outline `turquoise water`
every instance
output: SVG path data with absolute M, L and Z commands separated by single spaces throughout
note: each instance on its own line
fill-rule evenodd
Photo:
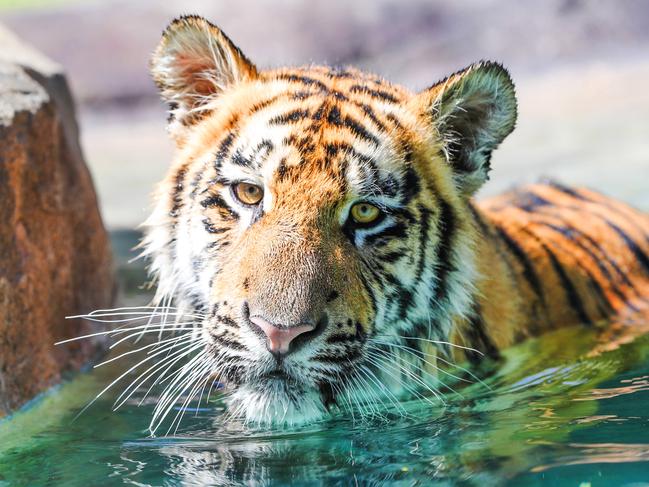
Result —
M 345 416 L 299 429 L 276 431 L 248 429 L 233 421 L 222 422 L 224 407 L 218 393 L 199 409 L 188 411 L 176 435 L 150 438 L 147 430 L 156 397 L 150 398 L 137 408 L 142 390 L 124 407 L 113 413 L 110 409 L 119 389 L 102 397 L 74 421 L 79 410 L 112 379 L 128 367 L 123 361 L 80 374 L 0 424 L 0 486 L 95 486 L 126 485 L 149 486 L 196 485 L 521 485 L 582 486 L 649 486 L 649 336 L 618 345 L 626 340 L 603 335 L 591 329 L 577 327 L 553 333 L 508 350 L 504 363 L 495 371 L 482 371 L 486 385 L 476 383 L 463 389 L 460 396 L 449 397 L 445 407 L 415 401 L 405 404 L 408 414 L 360 424 Z M 624 325 L 630 331 L 649 323 L 649 315 L 638 316 Z

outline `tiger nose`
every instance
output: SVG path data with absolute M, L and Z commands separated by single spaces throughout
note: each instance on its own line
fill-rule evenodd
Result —
M 293 340 L 299 336 L 305 333 L 312 331 L 317 327 L 313 324 L 303 324 L 295 326 L 285 327 L 281 327 L 274 324 L 259 316 L 251 316 L 249 320 L 262 331 L 266 338 L 266 345 L 269 351 L 276 355 L 285 355 L 289 353 L 290 345 Z

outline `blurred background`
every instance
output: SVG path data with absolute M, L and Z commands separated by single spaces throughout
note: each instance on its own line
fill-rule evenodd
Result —
M 649 211 L 649 2 L 645 0 L 604 1 L 592 0 L 548 0 L 541 2 L 513 0 L 426 1 L 422 0 L 241 0 L 235 1 L 159 0 L 0 0 L 0 22 L 64 67 L 77 102 L 83 148 L 96 184 L 105 223 L 114 235 L 137 226 L 147 217 L 153 185 L 162 178 L 172 156 L 172 146 L 165 133 L 165 110 L 150 79 L 146 63 L 168 21 L 183 13 L 199 13 L 220 26 L 259 67 L 310 63 L 355 64 L 417 91 L 473 61 L 484 59 L 498 60 L 508 67 L 517 86 L 520 108 L 518 127 L 494 156 L 492 178 L 480 195 L 494 194 L 517 183 L 550 176 L 568 183 L 588 185 Z

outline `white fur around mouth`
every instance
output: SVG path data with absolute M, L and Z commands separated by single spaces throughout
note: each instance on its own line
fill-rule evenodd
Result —
M 320 393 L 316 389 L 296 390 L 293 386 L 280 379 L 270 379 L 254 385 L 245 384 L 238 387 L 228 399 L 228 405 L 233 416 L 241 417 L 245 422 L 263 426 L 276 426 L 281 425 L 296 426 L 321 420 L 328 412 L 323 404 Z

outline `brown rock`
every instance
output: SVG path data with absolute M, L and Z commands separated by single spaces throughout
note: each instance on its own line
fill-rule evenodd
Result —
M 0 29 L 0 173 L 0 416 L 13 410 L 60 379 L 62 372 L 77 369 L 102 348 L 102 340 L 57 347 L 53 344 L 58 340 L 92 332 L 89 325 L 78 320 L 66 320 L 65 316 L 111 306 L 114 294 L 110 244 L 99 214 L 94 188 L 80 149 L 72 99 L 64 76 L 56 65 L 20 45 L 12 36 Z

